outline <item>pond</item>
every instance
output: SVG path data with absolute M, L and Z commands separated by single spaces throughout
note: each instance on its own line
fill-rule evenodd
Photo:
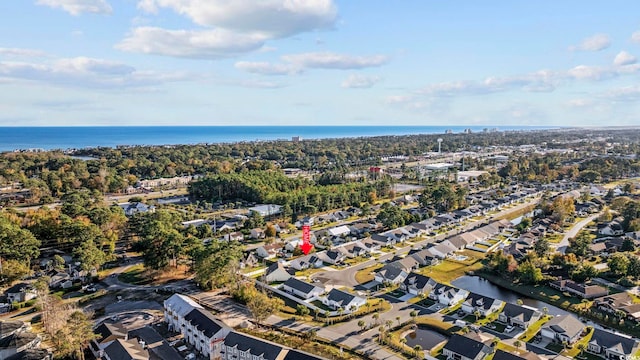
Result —
M 448 339 L 447 337 L 435 331 L 425 328 L 419 327 L 406 335 L 406 345 L 412 347 L 412 349 L 415 345 L 419 345 L 426 350 L 431 349 L 435 347 L 439 344 Z
M 478 294 L 516 304 L 518 299 L 522 300 L 524 305 L 525 305 L 537 308 L 542 311 L 543 308 L 546 307 L 550 315 L 564 315 L 569 314 L 575 316 L 575 314 L 541 301 L 525 297 L 512 291 L 498 286 L 484 279 L 477 276 L 463 276 L 451 282 L 451 284 L 459 288 L 467 290 Z

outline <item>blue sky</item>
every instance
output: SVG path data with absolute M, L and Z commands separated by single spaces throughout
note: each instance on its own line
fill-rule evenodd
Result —
M 573 125 L 639 125 L 640 106 L 640 1 L 500 1 L 418 0 L 412 1 L 240 0 L 2 0 L 0 10 L 0 126 L 95 125 Z

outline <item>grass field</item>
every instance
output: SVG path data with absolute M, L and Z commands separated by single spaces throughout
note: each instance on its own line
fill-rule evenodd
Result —
M 466 264 L 464 263 L 447 260 L 443 260 L 439 265 L 431 266 L 421 269 L 420 271 L 423 275 L 428 276 L 439 282 L 446 284 L 450 284 L 451 282 L 459 277 L 463 276 L 469 271 L 475 271 L 482 268 L 482 262 L 477 258 Z
M 141 285 L 148 284 L 152 281 L 151 278 L 145 275 L 145 269 L 143 264 L 138 264 L 132 266 L 118 276 L 119 281 L 135 285 Z
M 381 264 L 377 264 L 370 267 L 365 268 L 359 271 L 355 274 L 355 279 L 358 283 L 363 284 L 372 281 L 374 278 L 373 270 L 374 271 L 384 266 Z

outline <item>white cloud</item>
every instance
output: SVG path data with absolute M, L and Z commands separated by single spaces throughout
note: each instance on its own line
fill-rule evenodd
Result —
M 580 65 L 568 70 L 567 75 L 578 80 L 602 80 L 611 78 L 617 76 L 617 73 L 609 69 L 601 67 L 595 66 Z
M 573 99 L 569 101 L 568 104 L 571 107 L 578 108 L 582 108 L 591 106 L 593 103 L 593 101 L 588 99 Z
M 622 66 L 634 64 L 637 62 L 637 58 L 631 54 L 625 51 L 622 51 L 618 53 L 614 59 L 613 64 L 617 66 Z
M 54 8 L 59 8 L 75 16 L 85 13 L 104 14 L 112 14 L 112 7 L 104 0 L 37 0 L 35 4 L 47 6 Z
M 377 76 L 369 76 L 353 74 L 346 79 L 342 82 L 341 86 L 344 88 L 370 88 L 377 83 L 381 81 L 381 78 Z
M 31 58 L 36 57 L 44 57 L 48 55 L 44 52 L 39 50 L 20 48 L 0 48 L 0 57 L 11 57 L 15 58 L 20 57 L 27 57 Z
M 607 48 L 611 45 L 611 41 L 608 35 L 604 34 L 596 34 L 592 36 L 587 38 L 586 38 L 578 45 L 574 45 L 569 47 L 569 51 L 599 51 Z
M 325 52 L 313 52 L 309 53 L 302 53 L 282 56 L 282 59 L 287 62 L 297 65 L 304 68 L 331 69 L 340 69 L 344 70 L 349 69 L 357 69 L 380 66 L 388 63 L 389 57 L 383 55 L 363 56 L 355 56 L 340 54 Z
M 628 86 L 610 90 L 602 96 L 610 100 L 623 102 L 630 101 L 634 102 L 640 100 L 640 86 Z
M 302 69 L 292 64 L 277 64 L 265 62 L 253 62 L 241 61 L 235 63 L 235 67 L 240 70 L 246 71 L 246 72 L 264 75 L 286 75 L 298 73 L 302 71 Z
M 169 8 L 179 14 L 186 16 L 198 25 L 215 28 L 223 28 L 240 32 L 259 32 L 272 37 L 284 37 L 315 30 L 332 28 L 337 18 L 337 9 L 332 0 L 235 0 L 231 1 L 225 0 L 142 0 L 138 2 L 138 7 L 144 11 L 155 14 L 159 8 Z
M 228 57 L 259 49 L 267 38 L 257 33 L 243 34 L 233 32 L 222 29 L 191 31 L 183 30 L 170 30 L 154 27 L 139 27 L 134 29 L 130 35 L 115 46 L 124 51 L 179 57 L 213 59 Z
M 640 31 L 637 31 L 632 34 L 631 39 L 633 42 L 640 43 Z
M 33 81 L 47 83 L 58 86 L 92 88 L 121 88 L 144 87 L 152 86 L 167 82 L 184 80 L 189 77 L 185 74 L 166 74 L 149 71 L 141 71 L 122 63 L 85 57 L 77 57 L 73 58 L 64 58 L 56 59 L 46 63 L 21 62 L 13 61 L 0 61 L 0 79 L 9 79 L 21 81 Z

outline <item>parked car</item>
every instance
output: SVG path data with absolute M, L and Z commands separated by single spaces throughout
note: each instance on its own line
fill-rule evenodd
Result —
M 506 327 L 504 331 L 506 333 L 508 333 L 514 330 L 515 329 L 514 326 L 510 325 Z

